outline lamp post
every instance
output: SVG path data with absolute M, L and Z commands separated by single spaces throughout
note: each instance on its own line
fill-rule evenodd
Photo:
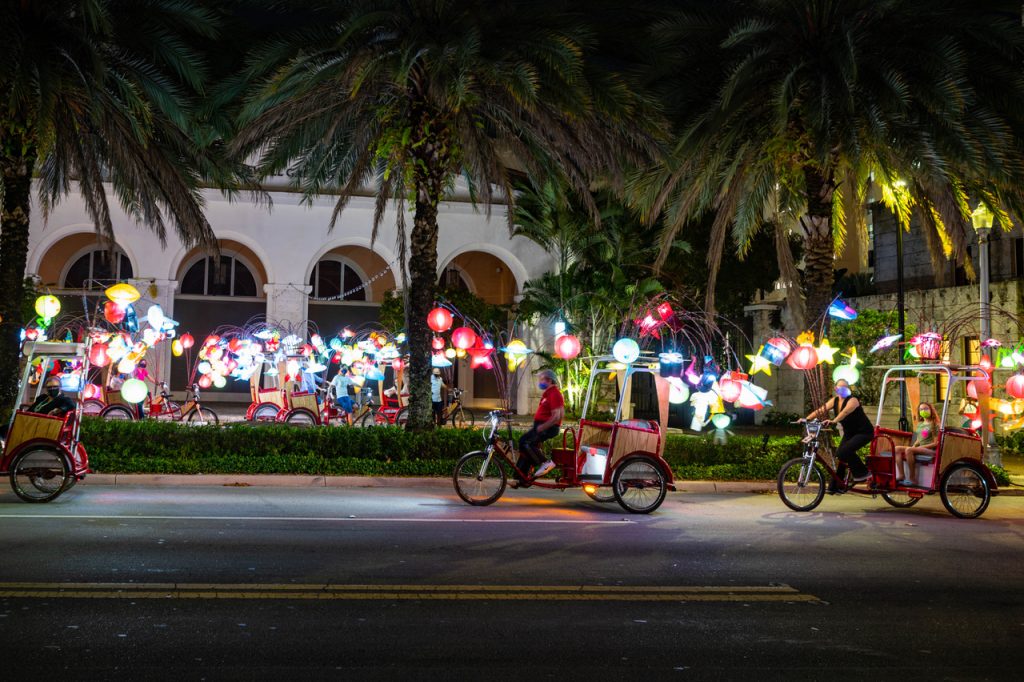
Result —
M 980 342 L 991 337 L 990 284 L 989 249 L 989 241 L 994 220 L 994 215 L 984 202 L 980 202 L 971 214 L 972 224 L 977 233 L 979 248 L 980 315 Z M 994 432 L 990 417 L 986 417 L 983 422 L 989 425 L 987 437 L 986 450 L 989 463 L 1001 466 L 1001 454 L 994 438 Z M 991 359 L 991 350 L 983 345 L 982 352 Z
M 897 278 L 897 297 L 898 331 L 901 341 L 905 339 L 905 301 L 904 278 L 903 247 L 903 227 L 897 222 L 896 227 L 897 231 L 896 240 Z M 907 417 L 907 397 L 905 380 L 899 382 L 899 413 L 898 428 L 903 431 L 908 431 L 910 427 Z M 900 371 L 900 379 L 904 377 L 904 373 Z

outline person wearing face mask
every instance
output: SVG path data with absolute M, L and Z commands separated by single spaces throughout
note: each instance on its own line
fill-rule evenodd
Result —
M 447 391 L 447 386 L 444 382 L 439 368 L 433 368 L 431 378 L 431 396 L 434 419 L 437 426 L 443 426 L 444 408 L 443 391 Z
M 60 380 L 54 375 L 45 380 L 44 390 L 28 410 L 33 413 L 61 417 L 76 409 L 76 403 L 62 393 Z
M 535 414 L 533 427 L 519 439 L 520 456 L 517 462 L 517 470 L 527 473 L 531 465 L 539 464 L 532 478 L 542 477 L 556 466 L 550 459 L 545 459 L 540 448 L 541 443 L 558 435 L 564 414 L 564 398 L 560 390 L 556 373 L 548 368 L 538 373 L 538 387 L 543 393 Z
M 838 423 L 842 428 L 843 436 L 836 452 L 839 465 L 836 472 L 839 479 L 844 481 L 848 467 L 855 483 L 867 481 L 870 477 L 869 471 L 856 452 L 873 440 L 874 428 L 858 399 L 852 395 L 852 391 L 848 382 L 841 379 L 835 383 L 835 398 L 813 411 L 802 421 L 823 418 L 826 425 L 833 422 Z M 843 493 L 834 479 L 829 487 L 830 494 Z M 832 420 L 827 419 L 830 410 L 836 415 Z
M 895 455 L 897 475 L 902 471 L 904 478 L 898 482 L 906 486 L 915 486 L 915 455 L 934 455 L 939 431 L 935 410 L 929 403 L 921 403 L 918 408 L 918 414 L 919 418 L 915 427 L 913 443 L 909 446 L 897 446 Z

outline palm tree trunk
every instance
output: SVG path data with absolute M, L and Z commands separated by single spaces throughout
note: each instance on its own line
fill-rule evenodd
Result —
M 804 258 L 805 262 L 804 281 L 806 321 L 809 325 L 819 316 L 823 314 L 831 301 L 834 278 L 834 243 L 831 225 L 835 184 L 818 169 L 807 169 L 805 174 L 808 208 L 807 214 L 801 221 L 804 232 Z
M 0 170 L 3 184 L 2 213 L 0 217 L 0 289 L 3 293 L 0 297 L 0 406 L 0 423 L 5 423 L 15 405 L 18 390 L 20 345 L 21 307 L 24 296 L 24 278 L 27 259 L 31 201 L 31 179 L 37 153 L 35 146 L 15 125 L 3 125 L 3 141 L 0 150 Z

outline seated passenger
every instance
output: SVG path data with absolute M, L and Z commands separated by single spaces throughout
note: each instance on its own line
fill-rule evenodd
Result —
M 33 413 L 58 417 L 62 417 L 76 409 L 76 403 L 62 393 L 60 380 L 54 375 L 45 380 L 44 390 L 28 410 Z
M 895 456 L 897 475 L 902 471 L 904 478 L 898 482 L 902 485 L 909 486 L 915 485 L 915 455 L 930 455 L 934 456 L 939 434 L 939 429 L 935 410 L 929 403 L 921 403 L 918 408 L 918 418 L 914 433 L 914 439 L 910 446 L 897 446 Z

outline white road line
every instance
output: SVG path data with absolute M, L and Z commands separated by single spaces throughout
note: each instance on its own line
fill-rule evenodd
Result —
M 482 519 L 478 518 L 462 519 L 442 519 L 398 517 L 319 517 L 265 516 L 189 516 L 167 515 L 99 515 L 77 514 L 0 514 L 0 519 L 68 519 L 91 520 L 113 519 L 118 520 L 169 520 L 242 521 L 295 521 L 357 523 L 449 523 L 462 524 L 485 523 L 514 524 L 518 523 L 541 524 L 610 525 L 624 525 L 636 523 L 628 520 L 535 519 Z

